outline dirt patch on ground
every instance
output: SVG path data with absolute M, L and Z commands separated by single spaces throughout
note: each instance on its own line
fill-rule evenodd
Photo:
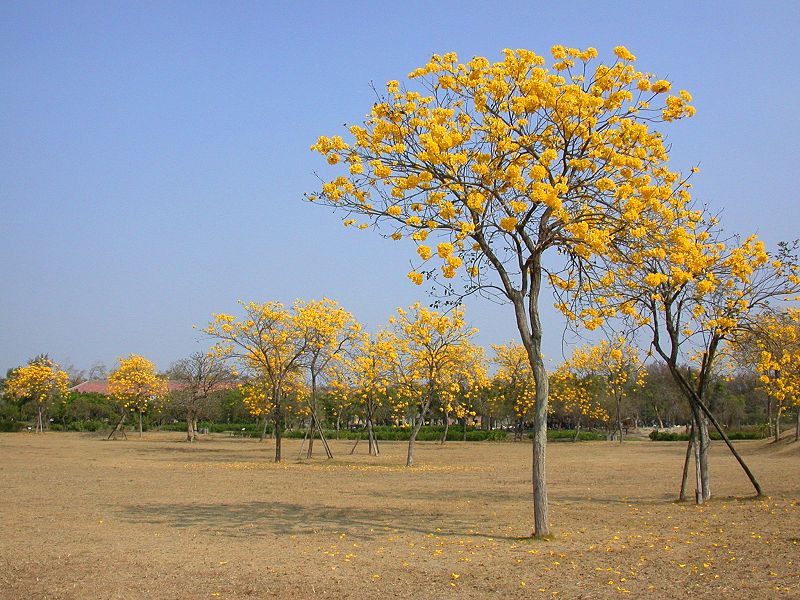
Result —
M 108 442 L 89 434 L 0 434 L 0 597 L 5 598 L 366 598 L 504 598 L 719 597 L 800 598 L 800 478 L 794 446 L 772 450 L 767 441 L 738 443 L 769 496 L 755 501 L 739 467 L 718 443 L 712 450 L 712 482 L 715 499 L 703 507 L 675 503 L 684 451 L 684 443 L 614 442 L 553 443 L 548 446 L 548 475 L 554 538 L 547 541 L 531 541 L 530 445 L 521 443 L 419 443 L 416 468 L 404 469 L 405 443 L 383 443 L 381 457 L 366 456 L 366 443 L 348 456 L 352 442 L 332 442 L 335 459 L 298 460 L 299 441 L 285 443 L 286 463 L 271 463 L 272 442 L 206 436 L 193 446 L 180 441 L 181 434 L 146 434 L 143 440 Z

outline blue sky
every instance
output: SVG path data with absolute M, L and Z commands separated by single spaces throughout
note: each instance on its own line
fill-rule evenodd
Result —
M 342 124 L 358 122 L 372 104 L 371 85 L 402 78 L 436 51 L 500 58 L 503 47 L 526 48 L 545 54 L 553 44 L 598 48 L 603 56 L 622 43 L 638 56 L 638 65 L 693 93 L 697 117 L 666 128 L 675 167 L 701 166 L 694 193 L 719 211 L 729 232 L 759 233 L 769 244 L 798 237 L 799 210 L 794 175 L 798 166 L 800 11 L 794 2 L 547 3 L 543 2 L 407 2 L 140 2 L 0 3 L 0 259 L 0 371 L 42 352 L 83 369 L 99 359 L 112 366 L 117 357 L 136 351 L 162 367 L 208 344 L 191 326 L 205 324 L 214 312 L 235 312 L 237 300 L 337 299 L 371 330 L 381 325 L 395 308 L 428 298 L 405 278 L 413 248 L 345 228 L 330 210 L 303 202 L 302 193 L 316 190 L 315 170 L 326 166 L 308 149 L 318 135 L 342 133 Z M 466 308 L 485 345 L 515 338 L 511 309 L 475 300 Z M 562 352 L 562 323 L 551 310 L 545 352 L 556 359 Z

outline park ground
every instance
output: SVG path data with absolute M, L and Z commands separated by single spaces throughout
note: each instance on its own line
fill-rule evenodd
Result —
M 552 443 L 548 447 L 548 473 L 553 539 L 531 540 L 530 443 L 418 443 L 415 468 L 403 468 L 405 443 L 383 443 L 381 457 L 368 457 L 363 441 L 350 456 L 352 442 L 332 441 L 335 459 L 298 460 L 299 440 L 285 441 L 283 464 L 272 464 L 273 442 L 208 435 L 196 444 L 185 444 L 178 433 L 146 433 L 143 440 L 105 441 L 97 434 L 0 434 L 0 598 L 81 598 L 158 599 L 291 597 L 296 598 L 686 598 L 800 598 L 800 443 L 738 442 L 768 495 L 754 500 L 744 475 L 718 442 L 712 450 L 712 481 L 715 498 L 703 507 L 675 502 L 685 447 L 683 443 L 617 442 Z

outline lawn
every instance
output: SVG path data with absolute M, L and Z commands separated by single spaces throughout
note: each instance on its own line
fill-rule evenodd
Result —
M 97 433 L 0 434 L 0 598 L 393 598 L 556 598 L 672 597 L 800 598 L 800 443 L 737 442 L 769 496 L 753 500 L 746 478 L 717 441 L 712 450 L 712 483 L 715 499 L 703 507 L 675 503 L 685 443 L 613 442 L 552 443 L 547 447 L 553 540 L 531 540 L 530 443 L 485 442 L 418 443 L 415 468 L 404 469 L 405 443 L 383 442 L 381 457 L 368 457 L 364 441 L 349 455 L 353 442 L 332 441 L 335 459 L 298 460 L 299 440 L 285 441 L 283 464 L 272 464 L 273 442 L 208 435 L 193 446 L 181 441 L 181 433 L 146 433 L 143 440 L 105 441 Z

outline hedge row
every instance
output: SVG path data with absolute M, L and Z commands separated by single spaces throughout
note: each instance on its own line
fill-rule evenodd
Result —
M 387 441 L 406 441 L 410 439 L 411 433 L 411 427 L 406 427 L 375 426 L 374 432 L 377 439 Z M 466 441 L 501 441 L 506 439 L 506 432 L 502 430 L 491 430 L 467 429 L 466 436 Z M 353 440 L 361 438 L 367 439 L 367 432 L 364 428 L 359 430 L 340 430 L 337 435 L 337 430 L 324 430 L 325 436 L 330 439 L 342 439 Z M 444 433 L 444 426 L 423 426 L 420 430 L 416 439 L 420 441 L 439 441 Z M 464 439 L 464 429 L 460 426 L 452 426 L 448 429 L 447 440 L 452 441 L 459 441 Z M 283 435 L 288 438 L 303 438 L 306 434 L 306 430 L 300 429 L 287 432 Z
M 767 437 L 767 433 L 762 430 L 742 430 L 727 432 L 728 438 L 732 440 L 750 440 L 763 439 Z M 689 441 L 689 435 L 684 433 L 674 433 L 655 430 L 649 434 L 650 439 L 654 441 Z M 715 430 L 710 430 L 709 435 L 712 440 L 722 440 L 720 434 Z
M 547 431 L 548 441 L 571 441 L 575 439 L 575 432 L 572 430 L 555 430 L 551 429 Z M 591 441 L 606 440 L 607 436 L 603 433 L 587 430 L 578 432 L 578 441 Z

